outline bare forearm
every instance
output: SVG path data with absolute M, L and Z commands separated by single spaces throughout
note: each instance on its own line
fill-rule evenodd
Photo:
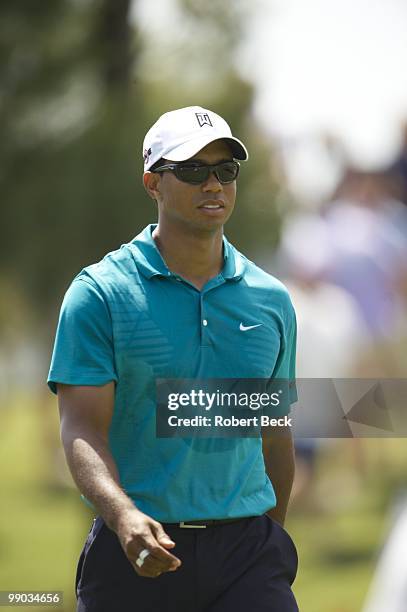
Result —
M 95 433 L 88 433 L 62 432 L 62 439 L 68 464 L 72 475 L 80 491 L 97 509 L 109 527 L 116 531 L 119 518 L 128 511 L 134 511 L 135 507 L 133 503 L 120 486 L 119 477 L 116 465 L 106 441 Z
M 286 514 L 294 477 L 295 468 L 294 449 L 291 436 L 282 436 L 277 438 L 263 440 L 263 452 L 266 471 L 273 485 L 277 500 L 277 505 L 268 511 L 269 516 L 274 519 L 282 525 L 284 525 Z
M 122 489 L 116 464 L 109 447 L 108 438 L 114 403 L 114 382 L 101 386 L 82 386 L 58 385 L 58 394 L 61 419 L 61 436 L 68 464 L 74 479 L 80 491 L 92 502 L 107 524 L 117 535 L 124 552 L 135 571 L 140 576 L 154 578 L 165 572 L 175 571 L 182 562 L 168 551 L 176 546 L 158 521 L 140 511 Z M 143 564 L 139 564 L 141 550 L 148 550 L 148 555 Z

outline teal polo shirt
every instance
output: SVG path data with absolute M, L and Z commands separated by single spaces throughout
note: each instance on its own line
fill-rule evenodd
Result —
M 117 465 L 122 487 L 140 510 L 162 522 L 260 515 L 277 504 L 273 487 L 265 471 L 260 438 L 156 438 L 156 380 L 166 378 L 294 378 L 296 327 L 294 310 L 284 285 L 249 261 L 224 238 L 224 265 L 219 275 L 209 280 L 200 291 L 167 268 L 152 237 L 153 226 L 146 227 L 133 241 L 106 255 L 103 260 L 82 270 L 67 291 L 61 309 L 48 381 L 51 390 L 56 392 L 56 383 L 75 385 L 101 385 L 115 381 L 115 404 L 109 435 L 111 451 Z

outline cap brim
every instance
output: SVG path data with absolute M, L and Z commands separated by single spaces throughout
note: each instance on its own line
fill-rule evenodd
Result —
M 241 141 L 233 137 L 225 137 L 219 136 L 213 139 L 213 135 L 207 135 L 200 138 L 181 145 L 175 148 L 163 155 L 164 158 L 170 161 L 184 161 L 191 158 L 206 146 L 212 142 L 222 140 L 226 142 L 230 147 L 234 158 L 239 160 L 246 161 L 249 156 L 246 148 Z

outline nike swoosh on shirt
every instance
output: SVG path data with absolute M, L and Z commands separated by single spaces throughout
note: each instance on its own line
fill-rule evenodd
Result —
M 254 325 L 248 326 L 243 325 L 243 323 L 240 323 L 239 329 L 241 330 L 239 331 L 247 331 L 258 327 L 264 324 L 262 324 L 262 323 Z

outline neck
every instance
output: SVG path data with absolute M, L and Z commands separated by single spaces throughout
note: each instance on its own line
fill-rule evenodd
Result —
M 194 232 L 190 230 L 187 232 L 180 230 L 176 227 L 166 228 L 164 223 L 160 221 L 152 236 L 167 266 L 172 272 L 181 276 L 199 289 L 203 287 L 207 281 L 218 275 L 223 266 L 223 244 L 222 240 L 223 236 L 222 228 L 218 228 L 215 232 Z

